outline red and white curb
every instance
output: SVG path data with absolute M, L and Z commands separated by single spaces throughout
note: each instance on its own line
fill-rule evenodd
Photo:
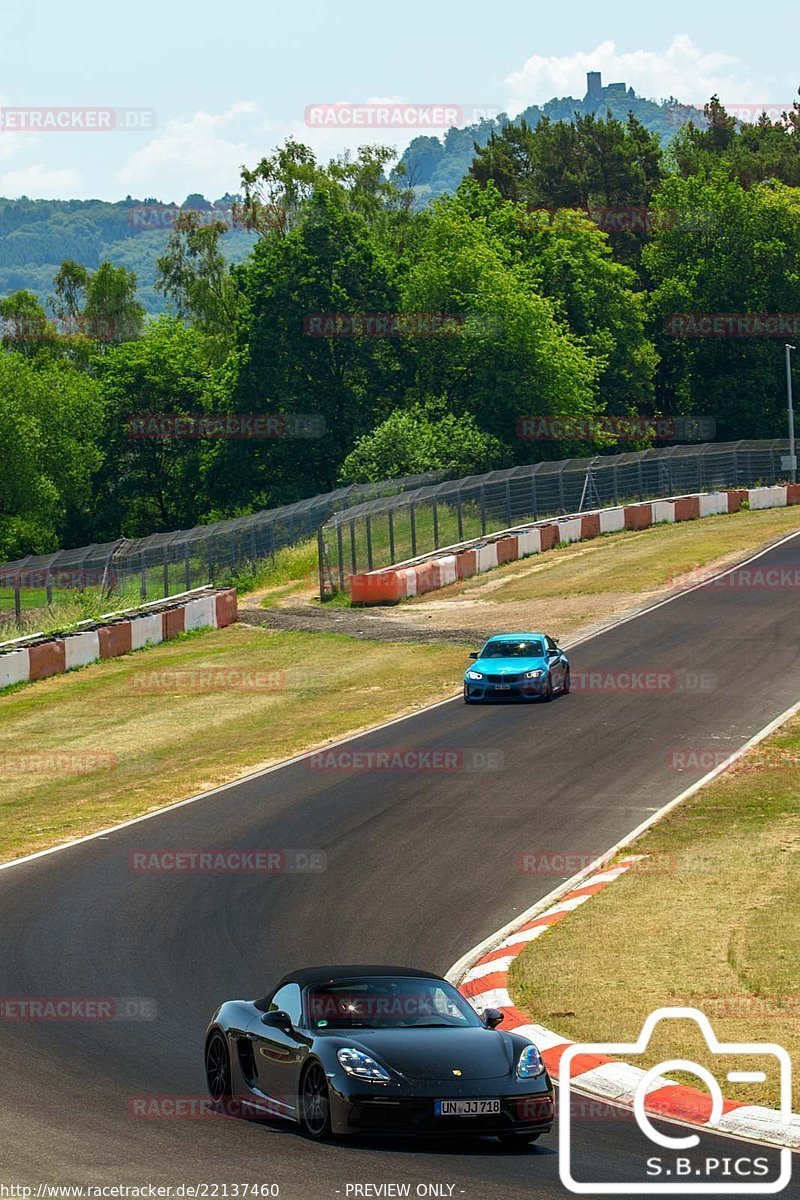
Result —
M 515 958 L 534 940 L 633 867 L 643 856 L 628 856 L 582 880 L 555 903 L 519 925 L 488 950 L 478 950 L 479 956 L 458 982 L 459 990 L 480 1011 L 490 1007 L 499 1009 L 506 1017 L 502 1027 L 527 1037 L 538 1046 L 551 1077 L 559 1081 L 562 1057 L 574 1043 L 531 1019 L 514 1005 L 508 990 L 508 973 Z M 710 1123 L 712 1099 L 709 1094 L 660 1076 L 648 1080 L 644 1101 L 644 1113 L 795 1150 L 800 1149 L 800 1115 L 792 1114 L 787 1122 L 779 1110 L 722 1099 L 722 1116 Z M 570 1065 L 569 1086 L 605 1101 L 633 1109 L 635 1096 L 647 1071 L 601 1053 L 576 1055 Z

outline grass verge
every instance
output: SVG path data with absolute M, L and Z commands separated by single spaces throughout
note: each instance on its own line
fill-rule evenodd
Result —
M 6 860 L 98 829 L 232 779 L 306 749 L 453 694 L 466 654 L 460 647 L 434 645 L 409 647 L 383 642 L 365 643 L 341 635 L 282 633 L 239 625 L 168 643 L 0 695 L 0 860 Z M 398 692 L 397 653 L 403 653 L 403 689 Z M 261 683 L 252 687 L 254 672 L 261 672 Z
M 514 1000 L 538 1021 L 575 1041 L 633 1041 L 648 1014 L 663 1005 L 687 1005 L 704 1011 L 722 1042 L 778 1042 L 796 1062 L 800 1049 L 800 893 L 796 885 L 800 872 L 800 720 L 797 716 L 728 771 L 678 807 L 634 844 L 630 851 L 649 857 L 528 947 L 513 964 L 509 981 Z M 687 1058 L 707 1066 L 719 1080 L 719 1065 L 686 1023 L 669 1023 L 660 1029 L 642 1061 L 648 1067 L 670 1058 Z M 779 1096 L 774 1070 L 766 1084 L 731 1085 L 721 1078 L 723 1094 L 734 1100 L 777 1107 Z M 793 1109 L 800 1112 L 800 1081 L 794 1081 Z M 703 1087 L 694 1076 L 685 1075 L 684 1082 Z
M 642 531 L 613 534 L 559 548 L 518 561 L 404 603 L 395 612 L 406 619 L 419 619 L 424 613 L 430 626 L 522 629 L 543 628 L 562 638 L 657 598 L 683 582 L 701 581 L 703 569 L 731 563 L 765 544 L 800 527 L 800 509 L 786 508 L 707 517 L 696 521 L 658 525 Z

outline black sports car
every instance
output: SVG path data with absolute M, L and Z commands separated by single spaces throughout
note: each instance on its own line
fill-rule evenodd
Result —
M 296 1123 L 312 1138 L 361 1133 L 453 1134 L 494 1135 L 511 1146 L 533 1141 L 550 1129 L 554 1114 L 553 1086 L 536 1046 L 521 1036 L 497 1030 L 503 1014 L 490 1008 L 481 1017 L 449 982 L 429 972 L 384 966 L 336 966 L 299 970 L 286 975 L 262 1000 L 225 1002 L 216 1012 L 206 1034 L 205 1057 L 208 1086 L 213 1103 L 222 1110 L 245 1109 L 253 1115 L 278 1116 Z

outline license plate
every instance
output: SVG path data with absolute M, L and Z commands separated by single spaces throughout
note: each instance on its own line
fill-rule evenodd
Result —
M 511 685 L 507 684 L 495 684 L 495 690 L 510 690 Z
M 435 1101 L 435 1115 L 440 1116 L 473 1116 L 500 1113 L 500 1099 L 441 1099 Z

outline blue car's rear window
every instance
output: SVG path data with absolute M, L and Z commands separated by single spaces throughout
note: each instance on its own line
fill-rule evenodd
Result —
M 508 641 L 495 640 L 487 642 L 481 653 L 481 658 L 498 658 L 519 657 L 523 658 L 544 657 L 544 652 L 542 642 L 537 640 Z

